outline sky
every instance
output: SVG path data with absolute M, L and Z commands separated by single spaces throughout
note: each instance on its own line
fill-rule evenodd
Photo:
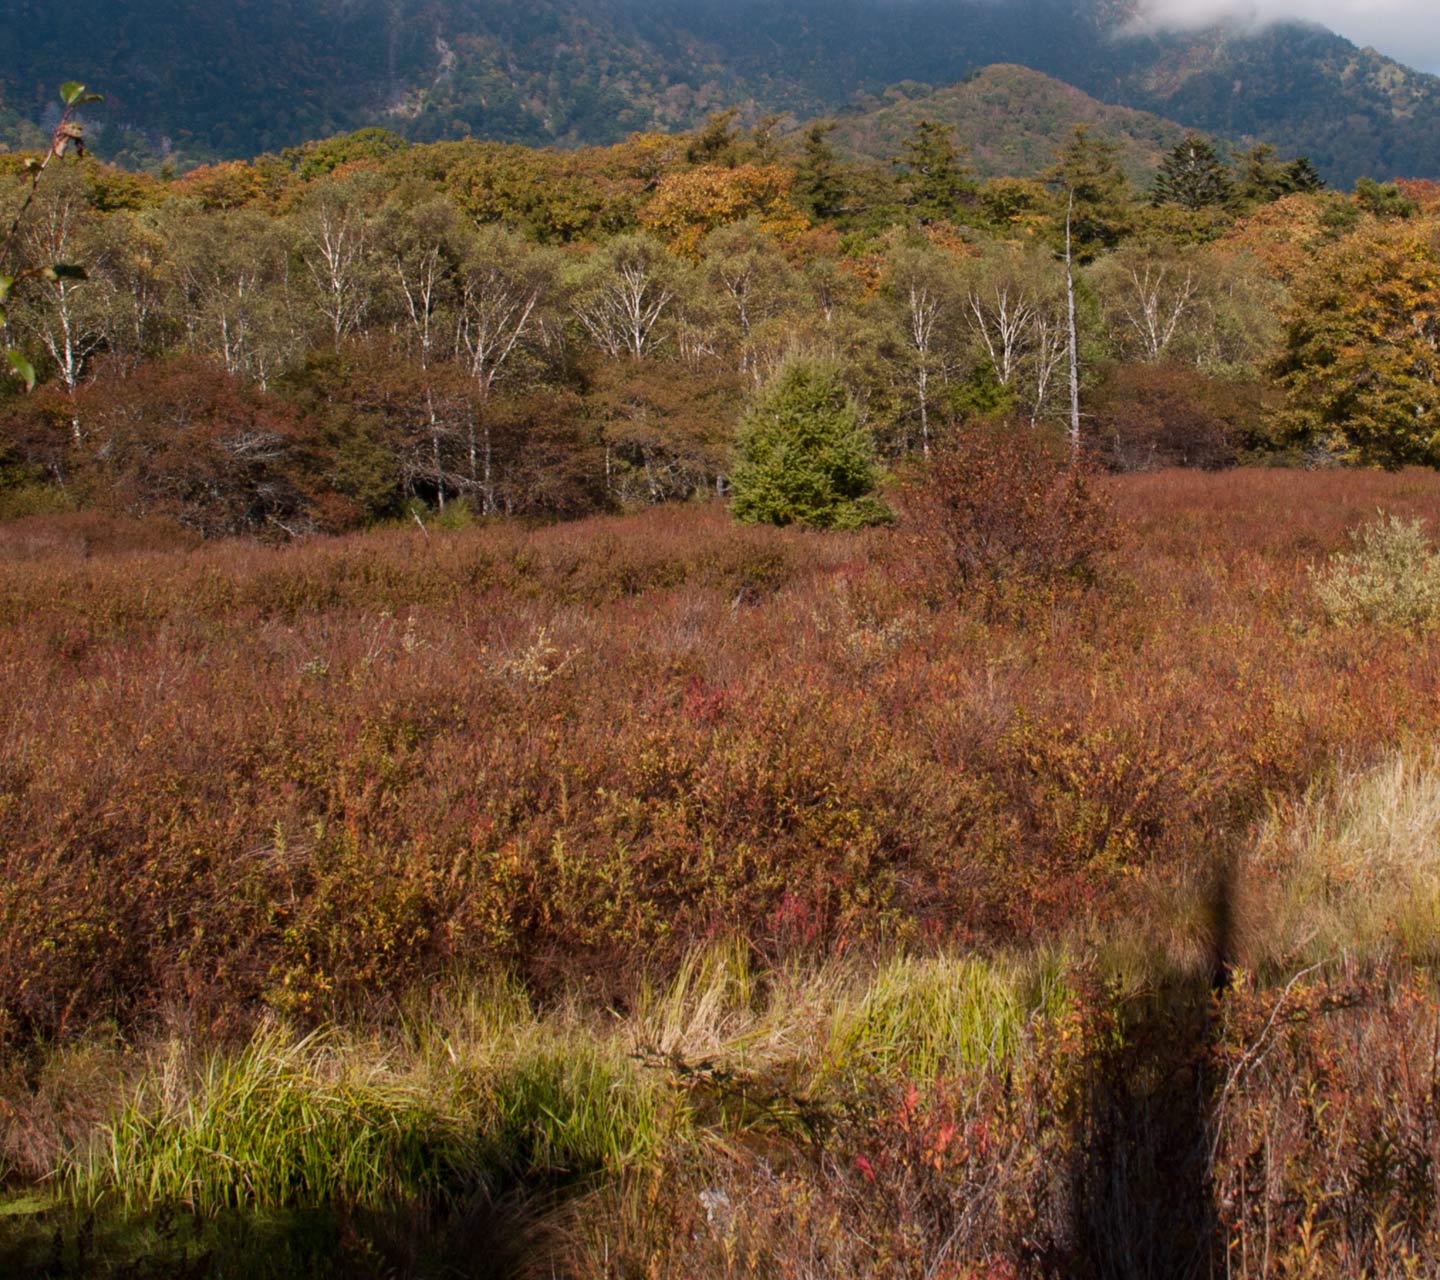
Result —
M 1155 18 L 1174 25 L 1203 25 L 1225 16 L 1256 21 L 1290 18 L 1311 19 L 1362 45 L 1369 45 L 1408 65 L 1440 73 L 1440 0 L 1148 0 L 1147 6 Z

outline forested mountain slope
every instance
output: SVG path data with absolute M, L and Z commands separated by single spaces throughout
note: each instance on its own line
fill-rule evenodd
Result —
M 952 125 L 968 147 L 967 159 L 979 177 L 1032 176 L 1050 164 L 1058 145 L 1075 125 L 1085 125 L 1094 136 L 1117 143 L 1119 164 L 1139 187 L 1146 188 L 1163 155 L 1183 139 L 1186 131 L 1176 123 L 1147 112 L 1108 105 L 1053 77 L 1011 63 L 987 67 L 959 84 L 936 90 L 903 84 L 885 93 L 883 105 L 841 116 L 831 138 L 836 146 L 847 153 L 886 161 L 899 155 L 921 119 Z
M 1328 179 L 1347 183 L 1359 176 L 1440 176 L 1440 80 L 1405 68 L 1320 28 L 1286 23 L 1253 33 L 1224 28 L 1185 34 L 1136 34 L 1128 24 L 1134 5 L 1106 0 L 785 0 L 781 3 L 634 0 L 255 0 L 225 7 L 198 0 L 75 0 L 63 26 L 54 23 L 48 0 L 13 0 L 14 28 L 27 34 L 0 49 L 0 86 L 13 107 L 39 120 L 58 80 L 73 77 L 104 89 L 109 101 L 99 145 L 112 157 L 152 163 L 247 155 L 366 124 L 383 124 L 421 141 L 469 135 L 531 143 L 605 142 L 639 129 L 685 127 L 726 104 L 805 117 L 832 113 L 902 80 L 948 85 L 991 63 L 1017 63 L 1058 77 L 1105 102 L 1139 108 L 1229 137 L 1255 136 L 1311 157 Z

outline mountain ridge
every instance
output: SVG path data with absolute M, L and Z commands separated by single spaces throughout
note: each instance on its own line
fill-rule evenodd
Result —
M 63 31 L 46 12 L 49 0 L 12 0 L 23 39 L 0 51 L 0 91 L 13 109 L 42 126 L 55 82 L 78 78 L 105 92 L 109 102 L 95 135 L 102 153 L 131 164 L 185 164 L 280 149 L 313 138 L 379 123 L 417 141 L 473 136 L 538 145 L 604 143 L 639 130 L 690 128 L 715 109 L 738 104 L 752 116 L 775 110 L 799 119 L 829 115 L 903 80 L 952 85 L 988 64 L 1018 64 L 1063 81 L 1105 104 L 1146 112 L 1232 140 L 1262 139 L 1291 154 L 1307 154 L 1330 180 L 1347 184 L 1358 177 L 1440 177 L 1440 78 L 1410 69 L 1313 24 L 1281 23 L 1253 31 L 1225 25 L 1194 31 L 1134 31 L 1134 5 L 1106 0 L 1034 0 L 1004 5 L 988 0 L 688 0 L 680 5 L 653 0 L 264 0 L 221 8 L 200 0 L 73 0 Z

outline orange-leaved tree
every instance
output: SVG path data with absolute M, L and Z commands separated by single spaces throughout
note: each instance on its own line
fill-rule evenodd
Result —
M 790 201 L 795 174 L 781 166 L 744 164 L 733 167 L 704 166 L 663 177 L 651 201 L 638 214 L 642 226 L 666 239 L 672 251 L 698 262 L 701 243 L 709 232 L 753 216 L 762 229 L 784 243 L 803 232 L 809 223 Z

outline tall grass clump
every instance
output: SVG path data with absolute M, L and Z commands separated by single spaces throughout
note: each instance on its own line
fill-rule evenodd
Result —
M 1384 514 L 1354 530 L 1350 536 L 1350 549 L 1333 555 L 1323 567 L 1311 569 L 1317 598 L 1329 619 L 1342 625 L 1379 624 L 1400 627 L 1431 627 L 1440 616 L 1440 558 L 1419 519 L 1405 520 L 1397 516 Z
M 1414 957 L 1434 954 L 1440 919 L 1440 864 L 1435 837 L 1440 828 L 1440 754 L 1434 747 L 1413 747 L 1398 751 L 1370 769 L 1345 771 L 1296 803 L 1283 807 L 1261 830 L 1254 851 L 1254 874 L 1265 886 L 1258 892 L 1270 922 L 1265 937 L 1269 958 L 1281 962 L 1343 953 L 1360 954 L 1402 950 Z
M 663 1055 L 709 1053 L 718 1045 L 745 1039 L 756 1021 L 759 991 L 748 948 L 741 939 L 729 939 L 690 951 L 682 960 L 672 981 L 667 984 L 646 984 L 637 1002 L 637 1016 L 646 1046 Z
M 487 1087 L 481 1123 L 489 1127 L 489 1163 L 527 1179 L 565 1179 L 648 1164 L 674 1134 L 673 1112 L 663 1094 L 662 1082 L 622 1059 L 611 1044 L 583 1043 L 577 1039 L 538 1049 L 499 1074 Z
M 1055 1017 L 1066 1004 L 1065 988 L 1057 968 L 1046 962 L 961 957 L 907 958 L 893 959 L 882 966 L 859 1003 L 836 1018 L 831 1034 L 830 1057 L 835 1066 L 875 1073 L 903 1070 L 911 1079 L 933 1081 L 946 1074 L 1008 1060 L 1018 1050 L 1030 1019 Z
M 264 1030 L 239 1052 L 210 1054 L 192 1079 L 173 1060 L 143 1085 L 87 1155 L 74 1163 L 68 1177 L 77 1199 L 117 1203 L 128 1209 L 173 1203 L 207 1215 L 231 1209 L 271 1209 L 348 1204 L 384 1205 L 465 1188 L 477 1174 L 462 1120 L 442 1112 L 427 1091 L 379 1070 L 358 1068 L 315 1036 L 289 1043 L 273 1030 Z
M 64 1166 L 64 1180 L 73 1199 L 131 1210 L 174 1204 L 206 1216 L 237 1210 L 456 1203 L 478 1192 L 499 1192 L 517 1185 L 554 1185 L 615 1169 L 647 1165 L 684 1128 L 684 1110 L 662 1077 L 640 1065 L 620 1036 L 598 1034 L 588 1019 L 562 1009 L 540 1022 L 518 993 L 503 989 L 459 1006 L 442 1004 L 410 1025 L 402 1042 L 389 1035 L 374 1041 L 333 1030 L 295 1039 L 268 1027 L 237 1051 L 220 1049 L 193 1063 L 175 1044 L 152 1058 L 112 1120 Z

